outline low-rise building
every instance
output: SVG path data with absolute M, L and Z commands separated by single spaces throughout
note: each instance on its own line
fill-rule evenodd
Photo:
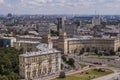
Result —
M 41 42 L 33 41 L 18 41 L 14 42 L 14 47 L 19 50 L 22 49 L 24 53 L 25 52 L 27 51 L 28 52 L 33 51 L 37 51 L 37 50 L 36 46 Z
M 14 42 L 16 42 L 16 38 L 12 37 L 1 37 L 0 40 L 0 47 L 14 47 Z
M 40 42 L 42 38 L 40 37 L 33 36 L 27 35 L 23 36 L 17 36 L 16 39 L 18 41 L 39 41 Z

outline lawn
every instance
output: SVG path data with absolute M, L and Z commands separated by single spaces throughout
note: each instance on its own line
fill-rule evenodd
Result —
M 80 64 L 81 68 L 84 68 L 86 65 L 87 67 L 87 65 L 80 63 L 79 66 Z
M 94 69 L 96 68 L 88 70 L 87 70 L 83 72 L 71 75 L 65 77 L 67 78 L 61 78 L 51 79 L 54 80 L 91 80 L 95 78 L 96 78 L 107 75 L 113 73 L 113 71 L 109 70 L 104 71 L 106 72 L 99 72 Z

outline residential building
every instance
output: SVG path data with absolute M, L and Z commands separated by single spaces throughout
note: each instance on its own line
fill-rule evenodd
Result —
M 39 51 L 33 52 L 27 52 L 23 54 L 22 53 L 19 57 L 19 73 L 21 77 L 26 79 L 29 80 L 37 79 L 41 77 L 50 75 L 51 74 L 55 74 L 60 72 L 61 70 L 61 52 L 55 49 L 48 47 L 48 44 L 42 43 L 41 43 L 37 46 L 38 50 Z
M 119 47 L 120 47 L 120 38 L 95 38 L 93 37 L 94 38 L 90 37 L 86 38 L 88 37 L 82 38 L 67 38 L 67 35 L 64 33 L 62 33 L 58 39 L 53 39 L 53 43 L 54 47 L 55 47 L 59 50 L 63 52 L 61 53 L 67 54 L 72 53 L 72 54 L 76 52 L 77 50 L 77 53 L 84 49 L 84 51 L 87 51 L 89 48 L 89 51 L 93 52 L 96 48 L 97 49 L 101 51 L 103 51 L 108 50 L 106 51 L 112 50 L 116 52 L 117 52 Z

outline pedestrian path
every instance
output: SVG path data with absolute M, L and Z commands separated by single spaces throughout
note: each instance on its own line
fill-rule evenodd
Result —
M 102 77 L 95 79 L 92 80 L 120 80 L 120 71 L 119 73 L 115 73 Z

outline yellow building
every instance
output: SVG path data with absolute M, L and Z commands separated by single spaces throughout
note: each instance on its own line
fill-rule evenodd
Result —
M 61 52 L 65 54 L 79 52 L 84 49 L 84 51 L 87 51 L 88 50 L 92 52 L 93 51 L 96 49 L 100 50 L 101 51 L 108 50 L 112 50 L 116 52 L 117 52 L 119 47 L 120 47 L 120 38 L 67 38 L 67 35 L 64 33 L 60 34 L 60 35 L 58 39 L 54 39 L 53 42 L 54 47 L 61 51 L 63 51 Z
M 86 39 L 72 38 L 68 38 L 70 39 L 66 39 L 68 40 L 68 45 L 67 43 L 68 47 L 68 53 L 74 53 L 75 51 L 80 52 L 83 48 L 84 50 L 85 51 L 90 50 L 88 51 L 94 52 L 96 48 L 97 49 L 101 51 L 108 51 L 112 50 L 116 52 L 117 52 L 119 47 L 120 47 L 120 39 L 119 38 L 115 38 L 111 39 L 113 38 L 106 39 L 100 38 Z

